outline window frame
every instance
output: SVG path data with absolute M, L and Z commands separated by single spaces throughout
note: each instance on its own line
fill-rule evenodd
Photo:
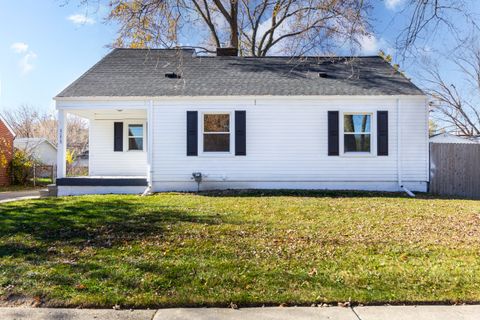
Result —
M 139 121 L 135 121 L 131 120 L 133 121 L 124 121 L 124 148 L 125 152 L 146 152 L 147 143 L 146 138 L 146 122 L 141 120 Z M 143 139 L 142 149 L 140 150 L 129 149 L 129 139 L 132 138 L 140 138 L 140 136 L 130 136 L 129 133 L 129 126 L 132 125 L 142 125 L 142 134 L 141 138 Z
M 234 155 L 235 147 L 234 142 L 235 142 L 234 138 L 235 130 L 234 124 L 235 120 L 233 111 L 215 110 L 200 111 L 198 116 L 199 126 L 198 124 L 199 132 L 198 139 L 199 155 L 204 156 L 211 157 L 220 156 L 218 157 L 232 156 Z M 221 115 L 219 114 L 229 115 L 229 151 L 204 151 L 204 134 L 227 134 L 227 132 L 205 132 L 204 127 L 204 121 L 205 115 Z
M 366 111 L 344 111 L 340 112 L 339 123 L 340 143 L 339 148 L 341 156 L 346 157 L 375 157 L 376 155 L 377 147 L 376 143 L 377 143 L 376 133 L 377 127 L 376 112 L 372 110 Z M 345 119 L 344 118 L 348 115 L 370 115 L 370 129 L 369 133 L 353 132 L 345 132 L 344 123 Z M 359 151 L 361 152 L 349 151 L 345 151 L 345 134 L 370 134 L 370 152 Z

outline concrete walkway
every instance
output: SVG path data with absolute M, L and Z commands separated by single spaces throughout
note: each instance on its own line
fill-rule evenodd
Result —
M 17 308 L 0 308 L 0 319 L 5 320 L 91 320 L 200 320 L 242 320 L 246 319 L 263 320 L 305 320 L 309 319 L 322 320 L 434 320 L 475 320 L 480 319 L 480 304 L 471 306 L 376 306 L 347 308 L 339 307 L 278 307 L 230 309 L 212 308 L 185 308 L 150 310 L 138 310 L 78 309 Z
M 4 192 L 0 192 L 0 203 L 3 203 L 15 201 L 40 198 L 40 193 L 41 189 L 34 189 L 34 190 L 12 191 Z

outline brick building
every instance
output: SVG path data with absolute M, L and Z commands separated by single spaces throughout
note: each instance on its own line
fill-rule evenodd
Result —
M 12 129 L 4 119 L 0 115 L 0 186 L 5 186 L 9 185 L 10 181 L 9 168 L 9 163 L 11 162 L 13 155 L 13 142 L 15 135 Z

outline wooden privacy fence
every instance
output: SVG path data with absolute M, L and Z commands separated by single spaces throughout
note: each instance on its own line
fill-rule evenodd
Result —
M 462 144 L 440 143 L 430 143 L 430 192 L 436 194 L 458 196 L 480 199 L 480 144 Z

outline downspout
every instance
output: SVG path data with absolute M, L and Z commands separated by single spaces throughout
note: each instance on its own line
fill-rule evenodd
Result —
M 397 118 L 396 116 L 397 122 L 397 172 L 397 176 L 398 184 L 399 188 L 403 190 L 411 197 L 416 197 L 414 196 L 416 195 L 403 185 L 402 176 L 401 154 L 401 137 L 402 131 L 400 121 L 400 102 L 398 98 L 396 100 Z
M 151 193 L 152 189 L 153 171 L 153 100 L 150 100 L 147 110 L 147 168 L 148 172 L 147 173 L 147 187 L 142 194 L 143 197 Z

